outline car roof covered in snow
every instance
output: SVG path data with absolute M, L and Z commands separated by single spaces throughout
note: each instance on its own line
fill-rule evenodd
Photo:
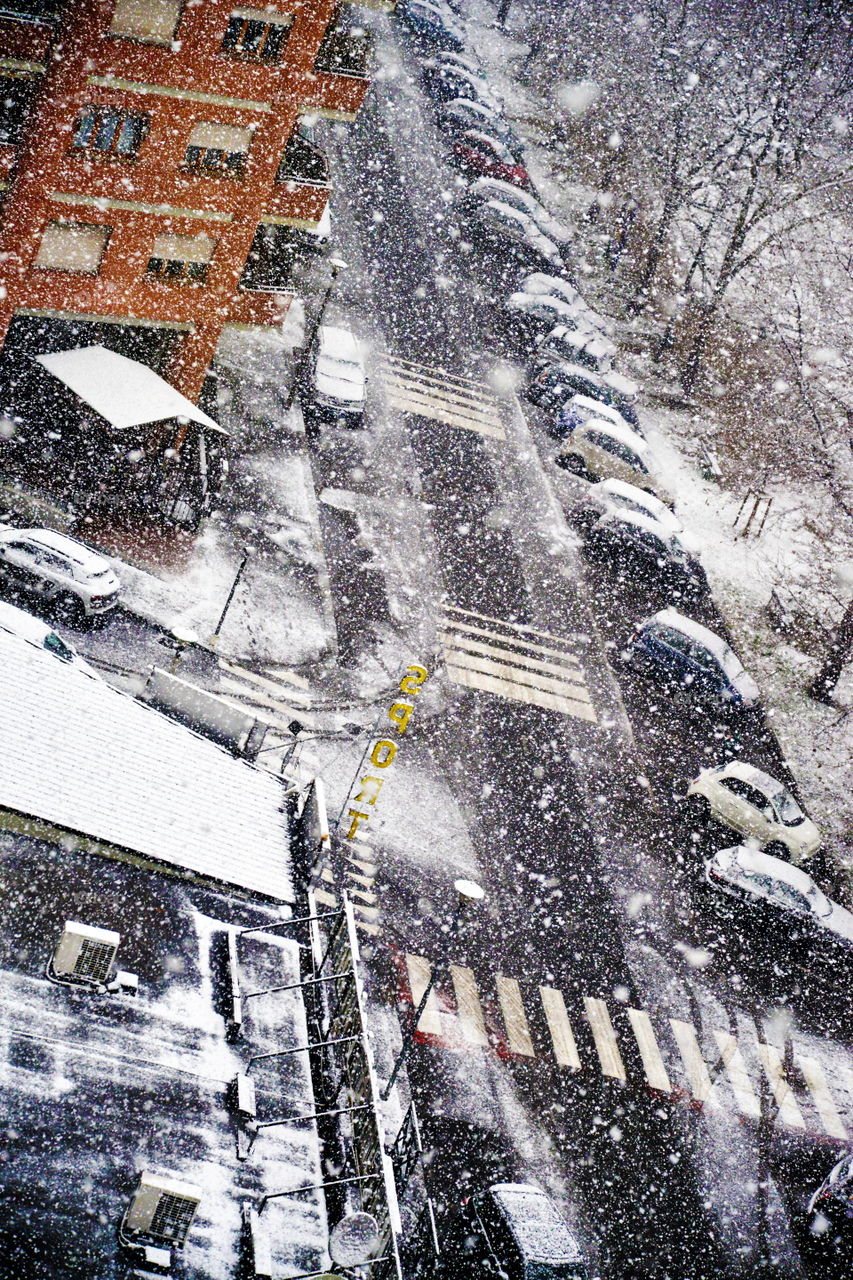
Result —
M 361 364 L 362 359 L 360 345 L 353 333 L 347 329 L 338 326 L 322 325 L 319 331 L 318 344 L 320 356 L 355 364 Z
M 622 426 L 603 418 L 594 418 L 586 421 L 577 428 L 577 432 L 585 433 L 594 430 L 610 436 L 615 440 L 629 448 L 642 457 L 648 456 L 649 450 L 648 443 L 628 426 Z
M 292 902 L 288 831 L 282 784 L 275 776 L 235 758 L 220 747 L 124 693 L 0 629 L 0 716 L 3 722 L 4 749 L 0 758 L 0 807 L 93 840 L 196 879 L 228 885 L 258 896 Z
M 223 434 L 228 433 L 149 367 L 100 345 L 95 345 L 35 356 L 36 361 L 92 408 L 114 428 L 120 430 L 175 418 L 183 418 Z
M 753 679 L 745 670 L 740 660 L 724 639 L 703 625 L 681 614 L 673 608 L 668 608 L 657 613 L 646 621 L 671 627 L 691 639 L 702 645 L 712 653 L 728 676 L 747 691 L 747 685 L 750 696 L 759 697 L 759 691 Z
M 29 542 L 55 551 L 92 572 L 102 572 L 111 569 L 109 559 L 75 539 L 50 529 L 42 528 L 10 528 L 13 538 L 25 537 Z M 0 531 L 5 537 L 6 529 Z
M 728 860 L 735 861 L 746 873 L 768 876 L 776 880 L 784 882 L 805 895 L 819 900 L 824 896 L 807 873 L 785 860 L 775 857 L 747 844 L 721 849 L 712 860 L 718 860 L 722 863 Z

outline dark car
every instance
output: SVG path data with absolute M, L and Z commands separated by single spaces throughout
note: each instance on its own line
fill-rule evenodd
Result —
M 442 103 L 461 98 L 470 98 L 500 110 L 500 104 L 490 90 L 484 77 L 476 72 L 459 65 L 453 65 L 437 57 L 424 60 L 421 65 L 421 81 L 428 96 L 438 102 Z
M 555 414 L 559 413 L 569 399 L 578 394 L 599 400 L 617 410 L 628 423 L 634 426 L 638 421 L 638 416 L 632 404 L 609 384 L 615 376 L 608 378 L 582 366 L 562 361 L 548 361 L 542 366 L 537 365 L 524 390 L 525 396 L 533 403 Z
M 502 115 L 501 111 L 480 101 L 468 98 L 456 98 L 442 105 L 436 117 L 436 121 L 440 129 L 451 136 L 456 136 L 470 130 L 486 133 L 505 144 L 517 158 L 523 153 L 522 144 Z
M 469 130 L 453 140 L 452 155 L 455 162 L 470 173 L 495 178 L 526 191 L 531 189 L 531 179 L 525 167 L 500 140 L 480 131 Z
M 486 1190 L 474 1194 L 462 1205 L 453 1222 L 444 1251 L 444 1276 L 449 1280 L 478 1280 L 482 1277 L 501 1277 L 507 1280 L 587 1280 L 589 1270 L 577 1240 L 551 1198 L 534 1186 L 526 1184 L 495 1184 Z
M 808 1205 L 808 1211 L 814 1220 L 820 1216 L 835 1229 L 843 1228 L 853 1239 L 853 1154 L 847 1154 L 835 1164 L 823 1182 L 813 1194 Z
M 465 47 L 464 35 L 455 23 L 452 15 L 442 6 L 430 3 L 429 0 L 406 0 L 405 4 L 397 11 L 417 37 L 425 43 L 436 47 L 462 53 Z
M 707 579 L 701 564 L 686 551 L 676 535 L 653 519 L 627 511 L 605 513 L 589 528 L 585 538 L 585 550 L 590 557 L 600 557 L 609 563 L 629 569 L 643 578 L 657 579 L 668 584 L 676 596 L 695 596 L 707 593 L 708 587 Z

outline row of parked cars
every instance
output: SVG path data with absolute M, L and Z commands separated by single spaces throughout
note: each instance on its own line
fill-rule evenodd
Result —
M 613 326 L 585 302 L 574 275 L 575 235 L 540 203 L 526 165 L 524 147 L 504 117 L 502 105 L 475 62 L 465 55 L 465 40 L 455 14 L 437 0 L 407 0 L 403 13 L 409 25 L 431 49 L 421 61 L 422 85 L 435 104 L 437 125 L 451 139 L 451 159 L 474 179 L 455 202 L 463 237 L 491 249 L 507 291 L 496 312 L 503 332 L 526 359 L 525 396 L 544 411 L 548 431 L 559 441 L 556 463 L 590 483 L 585 496 L 572 512 L 586 554 L 667 586 L 673 604 L 638 623 L 618 660 L 625 668 L 728 716 L 741 716 L 760 705 L 759 689 L 725 639 L 682 612 L 709 590 L 704 570 L 673 508 L 674 497 L 659 472 L 635 408 L 639 387 L 617 371 Z M 786 786 L 745 760 L 735 759 L 702 771 L 689 785 L 685 799 L 693 826 L 716 822 L 742 839 L 704 859 L 704 882 L 717 902 L 748 909 L 764 932 L 783 927 L 788 938 L 853 948 L 853 915 L 826 897 L 803 867 L 820 848 L 820 833 Z M 538 1261 L 535 1244 L 525 1263 L 522 1239 L 536 1240 L 536 1229 L 525 1222 L 514 1236 L 514 1217 L 536 1219 L 547 1198 L 533 1188 L 496 1186 L 473 1197 L 458 1215 L 455 1230 L 465 1244 L 458 1249 L 476 1269 L 526 1277 L 586 1275 L 580 1253 L 555 1229 L 560 1245 L 548 1264 Z M 808 1204 L 813 1218 L 834 1225 L 853 1214 L 853 1156 L 838 1163 Z M 555 1211 L 542 1208 L 543 1222 Z

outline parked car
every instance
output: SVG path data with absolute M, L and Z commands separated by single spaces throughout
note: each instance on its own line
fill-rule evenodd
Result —
M 787 944 L 795 943 L 810 949 L 816 944 L 853 954 L 853 914 L 825 896 L 807 873 L 785 861 L 765 853 L 748 844 L 722 850 L 704 861 L 706 884 L 728 898 L 758 921 L 762 933 L 773 931 L 781 933 Z M 808 962 L 810 955 L 807 951 L 803 958 Z
M 58 659 L 100 680 L 100 675 L 80 656 L 74 646 L 39 618 L 24 610 L 5 602 L 0 602 L 0 630 L 13 634 L 22 640 L 46 651 Z
M 472 240 L 489 244 L 496 249 L 497 265 L 505 267 L 507 253 L 514 260 L 528 266 L 536 264 L 552 265 L 560 260 L 556 246 L 543 235 L 527 215 L 512 207 L 497 201 L 489 201 L 479 207 L 468 222 L 467 229 Z
M 600 400 L 580 394 L 576 394 L 562 406 L 557 415 L 552 419 L 548 429 L 550 433 L 558 438 L 564 438 L 578 426 L 594 417 L 603 418 L 619 426 L 634 430 L 639 434 L 644 435 L 639 423 L 629 423 L 618 410 Z
M 585 550 L 588 555 L 601 557 L 611 563 L 641 574 L 644 578 L 649 575 L 667 583 L 675 595 L 692 596 L 708 593 L 707 579 L 701 564 L 683 546 L 677 536 L 648 516 L 626 511 L 603 514 L 587 531 L 585 537 Z
M 358 427 L 363 425 L 366 393 L 366 377 L 360 343 L 349 330 L 337 326 L 323 325 L 319 329 L 307 372 L 301 384 L 301 396 L 307 426 L 312 426 L 316 420 L 337 422 L 342 425 Z
M 583 315 L 586 324 L 600 332 L 605 336 L 609 336 L 612 325 L 589 305 L 578 290 L 574 282 L 561 275 L 554 275 L 538 272 L 529 275 L 523 279 L 519 287 L 523 291 L 530 294 L 554 296 L 574 304 Z
M 551 360 L 566 360 L 602 374 L 610 374 L 618 351 L 613 343 L 602 335 L 590 335 L 588 330 L 562 324 L 555 326 L 538 341 L 534 359 L 541 363 Z
M 465 37 L 454 16 L 445 6 L 430 3 L 426 0 L 406 0 L 405 4 L 398 8 L 398 12 L 416 36 L 426 43 L 461 53 L 465 47 Z
M 491 91 L 485 78 L 477 72 L 460 65 L 454 65 L 436 57 L 423 60 L 421 64 L 421 81 L 428 96 L 438 102 L 447 102 L 454 99 L 467 98 L 481 102 L 497 113 L 501 112 L 502 104 L 495 94 Z
M 555 361 L 530 378 L 524 393 L 533 402 L 557 415 L 574 395 L 582 394 L 617 409 L 621 416 L 632 426 L 639 422 L 632 401 L 626 398 L 626 393 L 635 398 L 637 385 L 615 374 L 600 375 L 579 365 L 564 361 Z
M 513 205 L 533 218 L 540 230 L 564 250 L 574 243 L 576 237 L 569 227 L 551 215 L 534 195 L 515 191 L 496 178 L 486 177 L 474 181 L 458 201 L 461 210 L 474 208 L 478 203 L 491 199 L 497 199 Z
M 555 459 L 558 465 L 589 480 L 618 479 L 647 490 L 667 504 L 673 500 L 661 481 L 652 471 L 650 453 L 646 442 L 633 430 L 620 427 L 603 419 L 591 419 L 576 428 L 562 444 Z
M 611 512 L 623 514 L 627 513 L 642 516 L 653 521 L 668 534 L 679 536 L 683 533 L 683 525 L 670 508 L 652 494 L 631 483 L 615 479 L 606 479 L 592 484 L 588 489 L 580 506 L 574 509 L 572 521 L 582 527 L 590 527 L 603 515 Z
M 844 1228 L 853 1234 L 853 1153 L 848 1153 L 835 1163 L 827 1176 L 810 1198 L 807 1208 L 808 1213 L 813 1219 L 820 1214 L 835 1229 Z
M 504 144 L 496 138 L 475 130 L 469 130 L 454 138 L 452 146 L 452 159 L 463 168 L 476 173 L 493 175 L 501 180 L 501 186 L 509 185 L 514 188 L 530 188 L 531 182 L 527 170 Z
M 738 711 L 755 707 L 760 702 L 760 692 L 754 680 L 744 669 L 737 655 L 719 635 L 668 607 L 639 623 L 628 645 L 621 655 L 621 660 L 640 674 L 670 687 L 689 689 L 700 701 Z
M 436 63 L 444 66 L 461 68 L 470 72 L 485 80 L 485 76 L 479 63 L 476 59 L 464 53 L 442 49 L 434 52 L 431 56 Z
M 744 836 L 755 840 L 772 856 L 789 860 L 797 866 L 817 852 L 821 842 L 820 832 L 787 789 L 774 778 L 744 761 L 733 760 L 725 764 L 703 770 L 689 785 L 687 793 L 691 806 L 702 820 L 711 818 Z
M 120 583 L 108 560 L 77 540 L 44 528 L 21 529 L 5 526 L 0 529 L 0 581 L 4 590 L 14 598 L 41 600 L 48 604 L 59 616 L 72 623 L 107 615 L 118 603 Z
M 518 139 L 500 112 L 480 102 L 464 98 L 457 98 L 443 105 L 437 114 L 436 120 L 440 128 L 451 135 L 456 135 L 471 130 L 482 132 L 494 137 L 500 141 L 512 151 L 514 155 L 520 156 L 522 148 Z
M 585 306 L 554 294 L 532 293 L 522 290 L 510 294 L 501 305 L 502 317 L 505 327 L 509 328 L 516 340 L 529 346 L 549 333 L 556 325 L 561 324 L 567 329 L 575 328 L 591 340 L 598 332 L 587 322 Z
M 467 1198 L 451 1220 L 444 1252 L 444 1275 L 460 1279 L 480 1280 L 484 1277 L 504 1277 L 508 1280 L 587 1280 L 589 1270 L 579 1243 L 552 1199 L 536 1187 L 526 1184 L 496 1184 Z

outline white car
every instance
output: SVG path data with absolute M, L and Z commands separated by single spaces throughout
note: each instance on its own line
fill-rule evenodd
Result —
M 10 633 L 24 641 L 48 652 L 58 659 L 100 680 L 100 675 L 82 659 L 72 644 L 58 635 L 54 630 L 37 617 L 8 603 L 0 602 L 0 630 Z
M 677 516 L 662 502 L 652 494 L 634 484 L 616 479 L 606 479 L 592 484 L 585 495 L 582 506 L 576 514 L 580 522 L 589 525 L 603 515 L 611 513 L 628 513 L 653 521 L 668 535 L 679 537 L 683 532 L 683 526 Z
M 108 560 L 72 537 L 42 528 L 19 529 L 3 525 L 0 529 L 0 584 L 15 597 L 37 598 L 46 601 L 71 623 L 83 617 L 91 619 L 109 613 L 118 603 L 120 583 Z
M 827 897 L 804 871 L 747 844 L 721 850 L 704 863 L 706 880 L 711 887 L 734 900 L 759 918 L 763 934 L 775 929 L 787 942 L 811 943 L 818 941 L 840 944 L 846 949 L 853 948 L 853 914 Z M 811 956 L 807 952 L 803 957 L 807 965 Z
M 734 760 L 726 764 L 704 770 L 690 783 L 687 793 L 701 817 L 710 817 L 746 837 L 753 838 L 773 856 L 790 859 L 796 866 L 813 856 L 821 844 L 820 833 L 812 821 L 806 816 L 793 796 L 774 778 L 743 761 Z
M 315 349 L 308 373 L 302 385 L 302 403 L 309 422 L 315 417 L 339 422 L 351 426 L 363 426 L 366 397 L 366 376 L 360 343 L 350 331 L 339 326 L 323 325 L 318 331 Z
M 542 232 L 561 247 L 573 242 L 576 238 L 567 226 L 551 215 L 534 196 L 515 187 L 497 178 L 481 177 L 474 181 L 462 198 L 463 203 L 496 199 L 512 205 L 529 215 L 536 223 Z
M 615 425 L 603 419 L 592 419 L 576 428 L 564 442 L 557 454 L 557 463 L 566 469 L 592 480 L 612 479 L 623 480 L 651 493 L 665 503 L 671 504 L 672 498 L 661 481 L 654 473 L 648 444 L 635 432 Z

